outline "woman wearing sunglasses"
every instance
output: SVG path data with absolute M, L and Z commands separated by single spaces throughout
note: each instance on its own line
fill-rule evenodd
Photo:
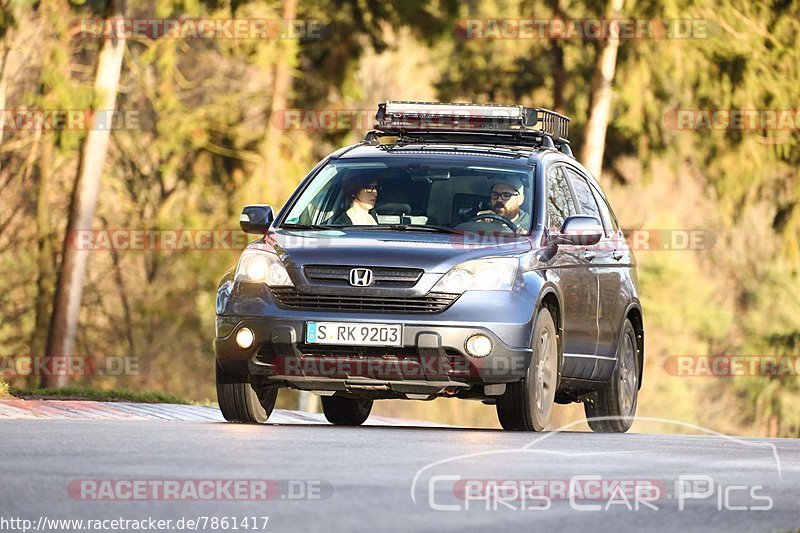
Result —
M 333 225 L 377 225 L 378 221 L 376 217 L 375 206 L 380 188 L 377 179 L 367 176 L 359 176 L 344 181 L 343 188 L 343 193 L 346 201 L 350 202 L 349 208 L 333 220 Z

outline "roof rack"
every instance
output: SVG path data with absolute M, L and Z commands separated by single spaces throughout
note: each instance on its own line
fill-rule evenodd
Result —
M 366 142 L 386 144 L 421 142 L 474 142 L 498 144 L 515 144 L 523 146 L 555 148 L 557 144 L 560 151 L 572 156 L 568 138 L 569 118 L 548 109 L 526 107 L 519 105 L 510 106 L 504 105 L 399 101 L 388 101 L 379 105 L 376 117 L 375 131 L 369 132 L 365 138 Z

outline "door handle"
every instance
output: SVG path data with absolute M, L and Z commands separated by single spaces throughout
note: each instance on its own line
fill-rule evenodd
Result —
M 612 253 L 612 258 L 617 261 L 618 261 L 622 258 L 624 254 L 621 252 L 617 250 L 614 250 Z
M 582 259 L 583 259 L 590 262 L 596 257 L 596 252 L 587 250 L 584 250 L 582 254 Z

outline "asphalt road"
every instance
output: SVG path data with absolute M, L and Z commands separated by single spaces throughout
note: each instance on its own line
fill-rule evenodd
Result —
M 266 531 L 641 531 L 645 530 L 724 531 L 793 531 L 800 527 L 800 441 L 784 439 L 740 439 L 711 435 L 598 434 L 575 432 L 536 434 L 510 433 L 497 430 L 377 426 L 345 428 L 316 424 L 249 426 L 218 422 L 91 420 L 1 420 L 0 425 L 0 531 L 12 531 L 23 522 L 1 522 L 5 519 L 27 519 L 47 531 L 77 531 L 77 525 L 47 528 L 49 519 L 172 519 L 171 531 L 187 530 L 186 520 L 199 520 L 197 530 L 213 531 L 213 518 L 228 517 L 227 530 L 233 530 L 231 518 L 235 517 L 240 532 L 246 517 L 249 531 L 261 529 L 267 516 Z M 192 500 L 192 487 L 203 496 L 223 499 Z M 498 490 L 497 480 L 513 480 Z M 571 486 L 575 499 L 571 502 L 565 488 Z M 587 482 L 577 476 L 601 476 Z M 135 502 L 128 498 L 140 489 Z M 175 527 L 183 517 L 183 530 Z

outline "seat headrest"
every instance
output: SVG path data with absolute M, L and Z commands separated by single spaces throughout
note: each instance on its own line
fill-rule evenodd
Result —
M 408 215 L 411 211 L 410 205 L 405 203 L 387 203 L 380 205 L 376 206 L 376 211 L 381 214 L 388 215 L 400 215 L 404 214 Z

